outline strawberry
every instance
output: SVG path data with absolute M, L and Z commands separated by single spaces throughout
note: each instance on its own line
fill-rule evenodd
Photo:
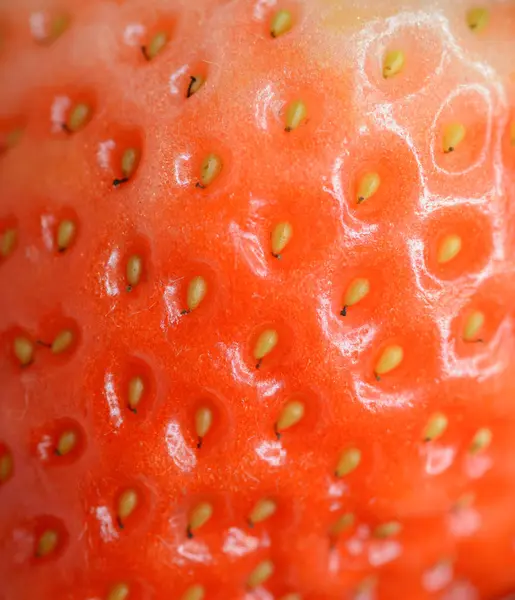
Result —
M 0 17 L 2 92 L 0 104 L 0 283 L 1 420 L 0 425 L 0 599 L 5 600 L 179 600 L 490 599 L 515 590 L 515 376 L 515 209 L 515 7 L 511 2 L 413 1 L 251 0 L 35 2 L 4 3 Z

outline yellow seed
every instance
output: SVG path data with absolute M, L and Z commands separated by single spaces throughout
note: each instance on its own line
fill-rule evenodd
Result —
M 38 540 L 35 555 L 39 558 L 45 557 L 54 552 L 57 546 L 59 539 L 58 533 L 55 530 L 49 529 L 44 531 Z
M 349 307 L 355 305 L 367 296 L 370 290 L 370 283 L 368 279 L 362 278 L 358 278 L 353 280 L 347 289 L 344 299 L 344 303 L 345 307 Z
M 247 580 L 247 587 L 251 589 L 257 588 L 264 583 L 270 578 L 274 571 L 274 566 L 273 562 L 269 560 L 265 560 L 258 564 L 249 576 Z
M 66 127 L 67 131 L 71 132 L 75 132 L 79 130 L 86 125 L 89 120 L 91 116 L 91 108 L 88 104 L 84 103 L 79 103 L 72 108 L 69 115 L 66 123 Z
M 378 190 L 381 182 L 379 174 L 375 172 L 371 172 L 364 175 L 361 179 L 358 186 L 357 195 L 357 203 L 359 204 L 372 197 Z
M 478 32 L 484 30 L 487 26 L 489 22 L 490 17 L 490 13 L 488 9 L 479 7 L 477 7 L 469 10 L 466 17 L 467 23 L 470 29 Z
M 118 500 L 117 515 L 119 524 L 123 527 L 123 522 L 133 513 L 137 506 L 139 501 L 138 494 L 134 489 L 130 488 L 123 491 Z
M 491 444 L 492 438 L 492 433 L 490 429 L 486 428 L 480 428 L 476 433 L 470 445 L 469 450 L 470 454 L 475 454 L 487 448 Z
M 54 41 L 64 33 L 68 27 L 70 22 L 68 15 L 62 14 L 57 16 L 52 20 L 50 28 L 49 34 L 46 41 L 50 42 Z
M 128 179 L 132 176 L 136 169 L 138 165 L 139 161 L 139 151 L 134 148 L 127 148 L 124 152 L 122 156 L 121 165 L 121 170 L 123 177 Z
M 299 594 L 295 593 L 290 593 L 283 596 L 279 599 L 282 600 L 302 600 L 301 596 Z
M 264 521 L 272 516 L 276 512 L 277 508 L 276 502 L 270 499 L 260 499 L 254 506 L 249 516 L 249 523 L 254 524 Z
M 0 257 L 5 258 L 11 254 L 14 249 L 16 243 L 17 237 L 17 231 L 11 228 L 6 230 L 1 234 L 0 239 Z
M 69 349 L 74 340 L 74 336 L 72 331 L 68 330 L 61 330 L 57 335 L 53 341 L 51 346 L 51 350 L 53 354 L 59 354 Z
M 0 484 L 6 482 L 11 476 L 13 472 L 13 459 L 11 453 L 5 450 L 0 457 Z
M 207 523 L 212 516 L 213 512 L 213 508 L 211 504 L 206 502 L 202 502 L 195 506 L 191 512 L 189 516 L 188 527 L 188 532 L 190 533 L 198 529 Z
M 281 9 L 274 14 L 271 20 L 270 27 L 270 33 L 273 38 L 276 38 L 290 31 L 293 25 L 293 18 L 291 12 L 287 10 Z
M 204 438 L 205 436 L 211 428 L 213 420 L 213 413 L 211 409 L 207 407 L 200 407 L 196 412 L 195 417 L 195 421 L 196 433 L 199 438 Z
M 475 310 L 467 318 L 463 331 L 463 339 L 468 342 L 477 341 L 479 333 L 484 324 L 485 316 L 483 312 Z
M 375 366 L 375 373 L 377 377 L 384 375 L 394 370 L 402 363 L 404 356 L 404 352 L 402 347 L 398 345 L 392 345 L 386 347 L 381 354 Z
M 475 495 L 472 493 L 465 493 L 457 499 L 453 506 L 453 510 L 462 510 L 471 507 L 475 500 Z
M 346 513 L 339 517 L 339 518 L 332 526 L 330 530 L 330 534 L 334 536 L 338 536 L 344 531 L 352 527 L 355 521 L 355 517 L 353 513 Z
M 74 239 L 76 234 L 76 225 L 74 221 L 67 219 L 60 221 L 57 230 L 56 240 L 57 244 L 57 248 L 59 252 L 63 252 L 65 250 L 70 246 Z
M 163 31 L 156 33 L 148 45 L 145 49 L 145 55 L 148 60 L 154 59 L 164 48 L 168 42 L 168 34 Z
M 223 166 L 221 158 L 215 154 L 209 154 L 203 161 L 201 166 L 200 177 L 200 187 L 204 188 L 210 185 L 220 174 L 222 170 Z
M 76 432 L 72 430 L 69 430 L 62 433 L 59 437 L 56 449 L 58 456 L 64 456 L 70 453 L 76 446 L 78 440 Z
M 268 329 L 262 332 L 259 336 L 254 347 L 254 350 L 253 354 L 255 359 L 258 360 L 258 367 L 265 356 L 266 357 L 276 346 L 278 342 L 278 334 L 276 330 Z
M 437 412 L 432 415 L 429 419 L 427 424 L 423 432 L 423 440 L 427 442 L 432 441 L 442 436 L 446 429 L 448 424 L 448 420 L 446 416 L 441 412 Z
M 126 276 L 127 282 L 130 287 L 131 288 L 135 286 L 140 282 L 142 274 L 143 268 L 143 263 L 142 258 L 138 255 L 133 255 L 127 260 L 126 271 Z
M 443 264 L 447 263 L 454 259 L 458 255 L 461 250 L 462 244 L 462 240 L 460 236 L 456 234 L 449 234 L 442 239 L 440 243 L 438 248 L 437 259 L 438 263 Z
M 186 303 L 189 312 L 196 309 L 204 299 L 207 292 L 207 283 L 205 279 L 201 276 L 195 276 L 190 282 L 188 286 Z
M 514 119 L 511 123 L 510 128 L 510 141 L 512 146 L 515 146 L 515 121 Z
M 272 254 L 277 258 L 281 258 L 281 253 L 285 248 L 289 242 L 292 236 L 293 230 L 291 224 L 287 222 L 281 222 L 275 226 L 272 232 L 271 240 Z
M 189 98 L 194 94 L 198 92 L 205 82 L 205 78 L 201 75 L 190 76 L 190 83 L 188 87 L 187 96 Z
M 14 343 L 13 348 L 15 357 L 16 357 L 22 366 L 26 366 L 30 364 L 33 360 L 34 356 L 34 344 L 26 337 L 19 336 L 14 339 Z
M 383 63 L 383 78 L 389 78 L 394 76 L 401 72 L 404 66 L 405 62 L 405 56 L 403 51 L 399 50 L 391 50 L 385 55 Z
M 276 431 L 282 431 L 288 429 L 299 422 L 303 418 L 305 409 L 304 405 L 305 404 L 297 400 L 291 400 L 286 403 L 282 409 L 276 424 Z
M 380 525 L 375 528 L 372 535 L 376 538 L 383 539 L 395 536 L 402 530 L 402 526 L 399 522 L 395 521 L 391 521 Z
M 181 596 L 181 600 L 203 600 L 205 597 L 205 592 L 204 587 L 198 584 L 195 584 L 187 589 L 183 595 Z
M 129 586 L 124 583 L 118 583 L 111 588 L 105 600 L 126 600 L 129 598 L 130 590 Z
M 453 152 L 457 147 L 463 140 L 465 138 L 466 132 L 465 126 L 461 123 L 451 123 L 445 127 L 443 135 L 443 152 L 448 153 Z
M 20 127 L 16 127 L 7 133 L 5 137 L 5 147 L 10 149 L 16 146 L 20 141 L 22 137 L 23 133 L 23 129 Z
M 300 124 L 304 122 L 307 116 L 307 108 L 305 103 L 301 100 L 295 100 L 289 104 L 286 111 L 285 128 L 285 132 L 290 132 L 298 128 Z
M 338 477 L 342 477 L 347 475 L 353 471 L 359 466 L 361 459 L 361 451 L 356 448 L 348 448 L 342 453 L 340 457 L 334 474 Z
M 136 412 L 138 406 L 142 398 L 144 391 L 145 386 L 143 379 L 139 376 L 135 376 L 129 381 L 128 392 L 128 406 L 132 411 Z

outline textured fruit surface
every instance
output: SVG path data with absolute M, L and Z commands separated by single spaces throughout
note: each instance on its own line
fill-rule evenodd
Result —
M 87 1 L 13 0 L 0 6 L 0 147 L 0 599 L 5 600 L 266 600 L 397 599 L 490 600 L 515 590 L 515 7 L 512 2 L 312 0 Z

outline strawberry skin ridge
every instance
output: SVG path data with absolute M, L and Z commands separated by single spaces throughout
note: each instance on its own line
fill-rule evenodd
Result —
M 515 7 L 512 2 L 307 0 L 278 2 L 258 0 L 92 0 L 88 3 L 24 0 L 0 6 L 0 76 L 4 84 L 0 101 L 0 600 L 365 600 L 494 600 L 515 590 L 515 309 Z

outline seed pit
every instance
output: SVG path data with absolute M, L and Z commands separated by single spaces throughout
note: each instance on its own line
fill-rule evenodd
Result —
M 86 448 L 86 437 L 83 429 L 76 420 L 69 418 L 61 418 L 48 423 L 32 432 L 31 437 L 31 450 L 33 455 L 37 457 L 39 461 L 49 467 L 58 467 L 70 465 L 76 462 L 82 455 Z
M 433 214 L 428 229 L 426 247 L 426 259 L 428 267 L 440 280 L 451 280 L 479 270 L 488 262 L 492 251 L 491 224 L 482 214 L 471 207 L 457 207 Z
M 80 331 L 76 322 L 72 319 L 57 314 L 55 315 L 49 315 L 42 323 L 40 327 L 40 336 L 37 341 L 37 346 L 46 353 L 40 355 L 46 358 L 50 355 L 56 360 L 62 360 L 72 355 L 80 343 Z
M 120 488 L 114 498 L 113 509 L 113 513 L 118 529 L 124 531 L 126 530 L 131 531 L 138 527 L 148 514 L 150 499 L 148 491 L 141 482 L 129 482 L 124 486 Z
M 134 129 L 126 129 L 117 126 L 113 126 L 107 129 L 105 139 L 99 143 L 96 153 L 96 156 L 100 169 L 105 172 L 105 176 L 113 188 L 122 188 L 137 177 L 137 173 L 140 166 L 143 153 L 143 139 L 141 133 Z
M 265 324 L 255 329 L 250 338 L 250 345 L 249 352 L 251 362 L 256 370 L 266 370 L 277 366 L 283 364 L 291 348 L 292 340 L 292 333 L 288 326 L 282 322 L 278 321 Z
M 39 563 L 54 560 L 63 553 L 68 542 L 68 533 L 62 521 L 54 516 L 46 515 L 42 515 L 35 518 L 31 527 L 34 536 L 33 561 Z
M 143 61 L 147 62 L 151 62 L 164 55 L 172 42 L 176 28 L 176 20 L 173 16 L 167 15 L 161 15 L 154 21 L 147 25 L 145 35 L 140 48 Z

